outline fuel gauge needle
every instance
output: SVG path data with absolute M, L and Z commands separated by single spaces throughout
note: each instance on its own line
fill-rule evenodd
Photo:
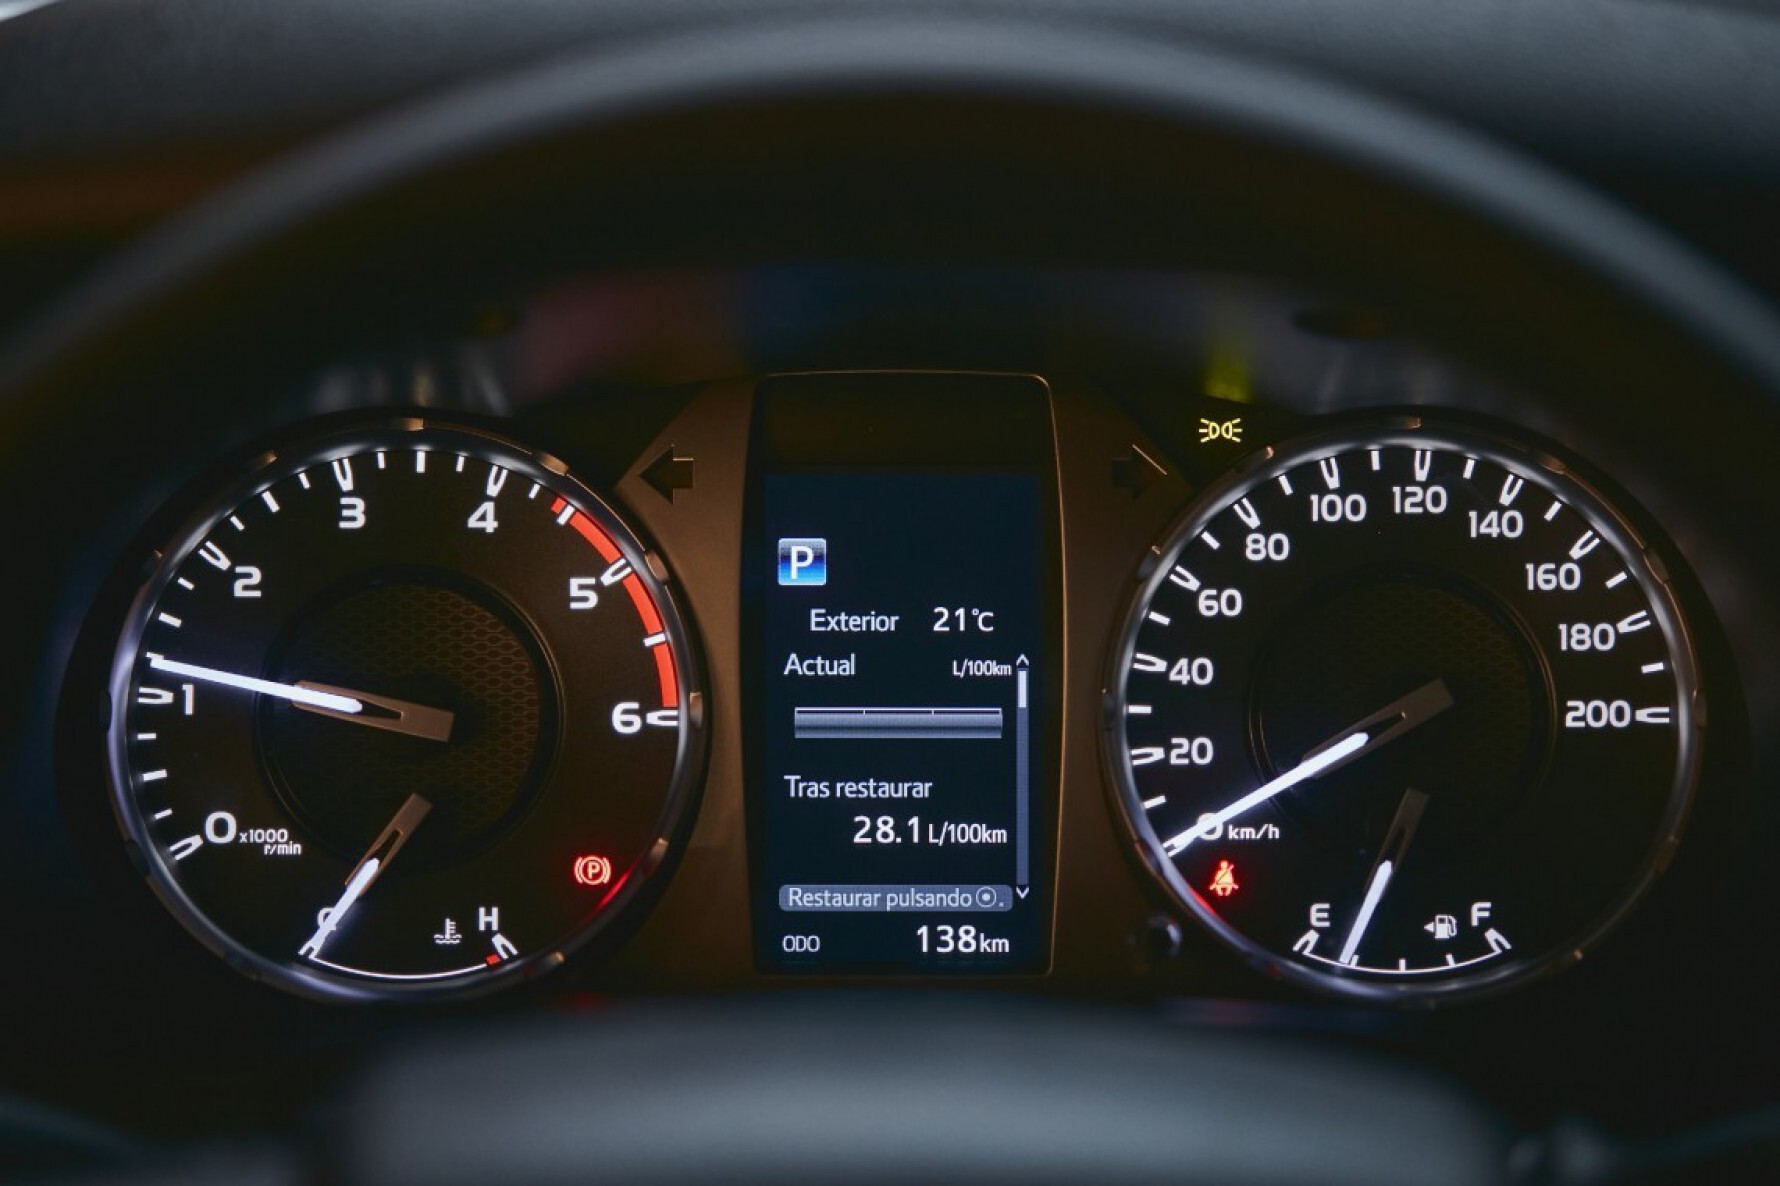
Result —
M 321 913 L 317 930 L 299 950 L 299 957 L 317 958 L 323 946 L 363 895 L 386 869 L 430 810 L 430 803 L 418 794 L 411 794 L 350 873 L 343 893 L 335 904 Z
M 1396 871 L 1400 866 L 1427 802 L 1428 795 L 1410 788 L 1404 794 L 1369 875 L 1363 901 L 1341 950 L 1339 959 L 1344 965 L 1356 959 L 1357 950 Z

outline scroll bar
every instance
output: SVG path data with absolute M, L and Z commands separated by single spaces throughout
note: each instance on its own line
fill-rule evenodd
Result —
M 1029 660 L 1022 654 L 1016 665 L 1016 720 L 1015 724 L 1016 756 L 1015 784 L 1016 802 L 1016 872 L 1014 881 L 1017 895 L 1022 899 L 1027 895 L 1030 884 L 1030 815 Z

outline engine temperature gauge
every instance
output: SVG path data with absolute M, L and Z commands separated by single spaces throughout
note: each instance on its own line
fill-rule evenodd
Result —
M 1672 850 L 1696 782 L 1703 713 L 1689 634 L 1664 571 L 1626 520 L 1560 462 L 1489 432 L 1416 420 L 1324 435 L 1263 452 L 1204 497 L 1154 551 L 1109 672 L 1107 754 L 1124 811 L 1151 862 L 1178 898 L 1220 936 L 1270 972 L 1350 995 L 1419 1000 L 1491 989 L 1571 961 L 1628 909 Z

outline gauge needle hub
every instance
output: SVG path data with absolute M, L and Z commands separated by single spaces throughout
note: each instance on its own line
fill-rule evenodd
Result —
M 1223 825 L 1301 783 L 1330 772 L 1399 737 L 1451 707 L 1455 703 L 1444 680 L 1436 679 L 1384 707 L 1314 749 L 1297 765 L 1219 811 L 1202 815 L 1194 826 L 1164 842 L 1164 852 L 1173 857 L 1201 838 L 1217 834 Z
M 307 681 L 286 684 L 150 655 L 150 668 L 172 675 L 286 700 L 298 709 L 360 725 L 441 742 L 449 740 L 454 723 L 453 712 L 355 690 Z
M 430 810 L 430 803 L 417 794 L 411 794 L 350 873 L 343 893 L 334 905 L 320 913 L 317 930 L 300 948 L 298 956 L 312 958 L 319 956 L 321 949 L 363 895 L 384 872 Z

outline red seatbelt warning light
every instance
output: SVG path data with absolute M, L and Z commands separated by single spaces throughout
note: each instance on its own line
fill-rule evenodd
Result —
M 1234 865 L 1228 860 L 1220 860 L 1209 886 L 1210 892 L 1222 898 L 1227 898 L 1236 892 L 1240 887 L 1236 879 Z

